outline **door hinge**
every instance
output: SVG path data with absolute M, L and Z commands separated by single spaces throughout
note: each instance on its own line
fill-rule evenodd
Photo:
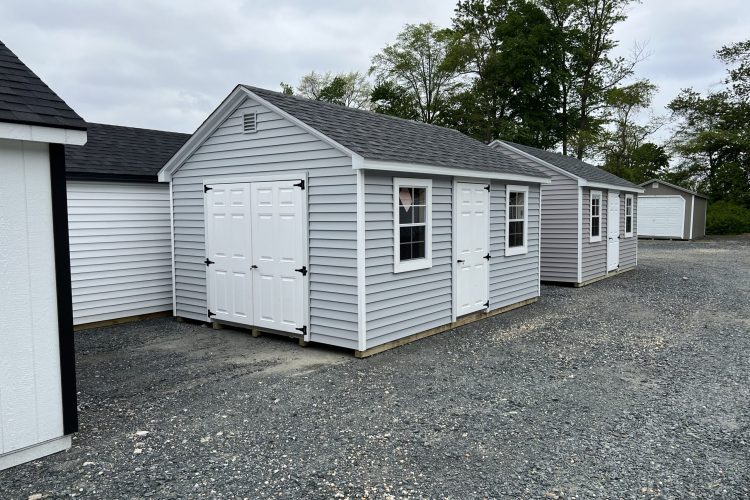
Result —
M 301 273 L 305 277 L 308 272 L 306 266 L 303 266 L 303 267 L 299 269 L 295 269 L 295 271 Z
M 213 188 L 207 185 L 204 185 L 204 193 L 208 192 L 208 191 L 213 189 Z
M 304 180 L 300 180 L 299 183 L 293 184 L 293 186 L 302 188 L 301 189 L 301 190 L 305 190 L 305 182 Z
M 210 266 L 210 265 L 215 263 L 216 262 L 209 260 L 211 259 L 206 258 L 204 262 L 206 266 Z
M 484 303 L 484 307 L 487 308 L 489 308 L 490 304 L 489 299 L 488 301 Z
M 491 255 L 489 253 L 485 255 L 484 258 L 484 259 L 489 260 L 491 259 Z
M 462 259 L 458 259 L 456 262 L 460 264 L 466 262 Z
M 306 325 L 299 328 L 296 328 L 296 330 L 301 331 L 303 335 L 307 335 L 307 327 Z
M 209 318 L 213 316 L 216 316 L 215 312 L 214 314 L 209 308 L 207 314 L 207 315 Z
M 253 264 L 250 267 L 250 269 L 257 269 L 258 267 L 257 265 Z
M 491 185 L 489 184 L 487 185 L 486 185 L 484 189 L 486 189 L 489 193 L 491 190 Z

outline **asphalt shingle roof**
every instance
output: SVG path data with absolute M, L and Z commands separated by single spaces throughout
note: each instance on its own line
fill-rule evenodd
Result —
M 624 187 L 636 188 L 639 187 L 628 181 L 595 166 L 577 159 L 573 157 L 511 142 L 510 141 L 500 140 L 502 142 L 581 178 L 587 181 L 614 185 Z
M 86 130 L 86 125 L 83 119 L 74 111 L 14 54 L 5 44 L 0 41 L 0 122 L 5 122 L 82 130 Z
M 68 178 L 91 179 L 104 179 L 111 177 L 139 179 L 156 181 L 159 170 L 189 138 L 190 134 L 179 133 L 101 124 L 88 123 L 87 142 L 85 146 L 66 146 L 66 173 Z
M 452 129 L 399 118 L 284 94 L 250 86 L 243 87 L 366 159 L 488 171 L 546 178 L 545 174 L 539 170 L 519 164 L 505 154 L 492 148 L 481 142 Z

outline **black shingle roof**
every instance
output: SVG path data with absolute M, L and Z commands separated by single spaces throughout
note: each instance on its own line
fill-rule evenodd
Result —
M 634 184 L 600 168 L 573 157 L 511 142 L 509 141 L 499 140 L 502 142 L 546 162 L 566 171 L 587 181 L 608 184 L 622 187 L 639 188 Z
M 351 108 L 334 104 L 288 95 L 250 86 L 243 87 L 327 136 L 343 146 L 369 160 L 389 161 L 446 167 L 463 168 L 546 178 L 547 176 L 539 170 L 519 164 L 506 155 L 489 147 L 485 144 L 454 130 L 442 127 Z
M 120 126 L 88 123 L 87 142 L 85 146 L 66 146 L 66 174 L 69 179 L 90 179 L 103 180 L 110 179 L 156 181 L 158 172 L 162 167 L 187 140 L 191 134 L 186 134 Z
M 74 111 L 58 96 L 11 51 L 0 40 L 0 122 L 5 122 L 47 126 L 52 127 L 85 130 L 86 125 L 83 119 Z

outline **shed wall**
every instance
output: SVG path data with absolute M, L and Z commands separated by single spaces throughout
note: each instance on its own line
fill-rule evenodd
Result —
M 177 315 L 207 322 L 206 270 L 203 179 L 208 178 L 220 183 L 222 178 L 232 182 L 255 175 L 285 173 L 293 179 L 308 174 L 309 249 L 310 317 L 310 340 L 351 348 L 357 347 L 356 179 L 350 158 L 273 111 L 248 98 L 238 107 L 176 172 L 172 182 L 173 194 Z M 257 133 L 245 134 L 242 128 L 242 114 L 253 111 L 257 113 Z
M 581 280 L 583 282 L 602 276 L 606 275 L 607 261 L 607 222 L 608 191 L 605 189 L 594 189 L 602 193 L 601 214 L 601 233 L 602 239 L 598 242 L 591 242 L 590 231 L 591 226 L 590 221 L 590 194 L 592 190 L 588 188 L 583 188 L 582 205 L 582 243 L 581 266 L 582 271 Z
M 658 188 L 652 187 L 653 183 L 650 183 L 643 187 L 644 191 L 640 196 L 679 196 L 683 198 L 685 202 L 685 212 L 683 223 L 683 239 L 690 239 L 690 215 L 693 209 L 692 195 L 658 182 Z M 695 200 L 700 200 L 700 198 L 696 196 Z
M 693 239 L 705 237 L 706 233 L 706 213 L 708 202 L 708 200 L 704 198 L 696 196 L 695 199 L 695 204 L 693 224 Z
M 625 192 L 621 192 L 620 203 L 620 232 L 619 269 L 623 270 L 635 267 L 637 262 L 637 247 L 638 243 L 637 232 L 637 218 L 638 202 L 637 195 L 633 193 L 633 236 L 625 237 Z
M 74 325 L 172 310 L 172 282 L 169 187 L 163 184 L 68 181 L 67 187 Z

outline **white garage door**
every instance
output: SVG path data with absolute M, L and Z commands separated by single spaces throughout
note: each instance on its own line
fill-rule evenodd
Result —
M 639 196 L 638 201 L 638 235 L 643 236 L 682 238 L 683 236 L 685 205 L 685 200 L 680 196 Z

